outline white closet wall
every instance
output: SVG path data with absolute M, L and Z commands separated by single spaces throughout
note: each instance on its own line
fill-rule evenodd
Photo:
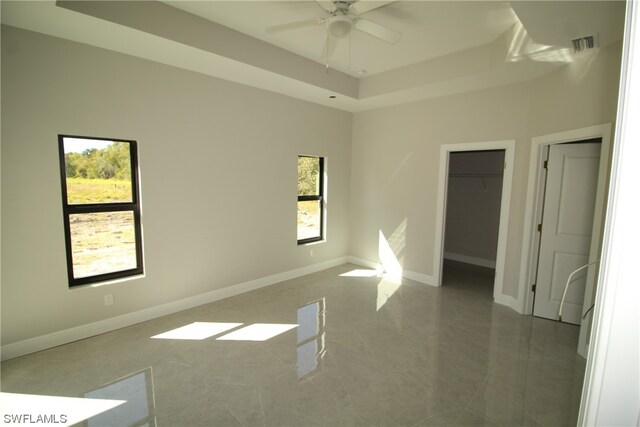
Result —
M 450 153 L 445 238 L 445 258 L 468 263 L 494 268 L 496 256 L 504 162 L 504 150 L 490 151 L 458 152 Z

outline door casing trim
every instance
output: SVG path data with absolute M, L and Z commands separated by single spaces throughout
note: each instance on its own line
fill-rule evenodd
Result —
M 598 125 L 533 137 L 531 143 L 530 163 L 526 199 L 519 284 L 519 295 L 518 299 L 521 313 L 532 314 L 533 294 L 531 287 L 535 275 L 537 252 L 537 243 L 536 238 L 539 209 L 541 203 L 540 186 L 542 171 L 543 154 L 547 146 L 564 143 L 595 138 L 601 138 L 601 147 L 595 207 L 589 261 L 593 261 L 597 259 L 601 245 L 606 195 L 610 164 L 611 139 L 612 123 L 606 123 Z M 590 269 L 587 278 L 587 289 L 585 289 L 585 304 L 591 304 L 597 269 Z M 587 334 L 591 322 L 589 318 L 581 327 L 578 353 L 586 355 L 586 342 Z
M 434 248 L 433 273 L 434 284 L 441 287 L 442 273 L 442 260 L 444 252 L 444 241 L 447 183 L 448 183 L 449 153 L 456 152 L 487 150 L 505 150 L 504 158 L 505 166 L 503 177 L 503 185 L 501 199 L 500 218 L 493 295 L 496 302 L 514 308 L 514 299 L 503 294 L 503 288 L 510 206 L 516 144 L 515 140 L 504 140 L 500 141 L 476 142 L 469 143 L 445 144 L 440 147 L 440 157 L 439 178 L 436 213 L 436 232 Z

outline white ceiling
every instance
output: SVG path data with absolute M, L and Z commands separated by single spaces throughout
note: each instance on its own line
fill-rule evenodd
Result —
M 114 1 L 10 1 L 2 0 L 2 23 L 108 49 L 353 112 L 438 96 L 526 81 L 577 60 L 569 50 L 572 38 L 595 34 L 603 46 L 621 39 L 624 20 L 624 1 L 517 1 L 508 3 L 495 1 L 399 1 L 368 12 L 364 18 L 401 32 L 403 36 L 394 46 L 357 31 L 352 34 L 349 54 L 349 39 L 341 39 L 326 68 L 326 58 L 321 55 L 327 34 L 321 24 L 269 33 L 269 27 L 326 17 L 327 13 L 313 1 Z M 356 73 L 366 69 L 363 77 Z
M 449 1 L 398 1 L 373 10 L 363 15 L 366 19 L 401 32 L 404 36 L 395 44 L 390 44 L 358 31 L 353 31 L 351 39 L 340 39 L 334 53 L 329 59 L 329 66 L 358 77 L 357 71 L 364 70 L 370 75 L 412 64 L 489 43 L 515 24 L 519 20 L 507 2 L 493 1 L 473 1 L 469 2 Z M 164 1 L 164 3 L 231 28 L 325 65 L 327 61 L 322 52 L 326 39 L 326 29 L 324 25 L 311 23 L 307 26 L 274 32 L 266 31 L 271 27 L 293 23 L 310 21 L 329 16 L 315 1 Z M 349 56 L 349 43 L 352 52 Z

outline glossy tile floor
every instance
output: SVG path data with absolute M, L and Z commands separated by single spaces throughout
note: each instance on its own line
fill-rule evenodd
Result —
M 576 352 L 578 327 L 517 314 L 513 310 L 492 303 L 492 271 L 447 263 L 444 287 L 436 288 L 406 280 L 400 284 L 349 264 L 165 317 L 2 363 L 2 392 L 84 397 L 105 397 L 128 400 L 126 404 L 88 420 L 87 425 L 230 426 L 451 426 L 460 425 L 547 426 L 576 425 L 585 362 Z

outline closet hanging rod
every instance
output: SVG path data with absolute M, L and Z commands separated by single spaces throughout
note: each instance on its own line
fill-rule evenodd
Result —
M 448 177 L 481 177 L 498 178 L 502 178 L 504 174 L 479 174 L 459 173 L 453 173 L 448 175 L 450 176 Z

